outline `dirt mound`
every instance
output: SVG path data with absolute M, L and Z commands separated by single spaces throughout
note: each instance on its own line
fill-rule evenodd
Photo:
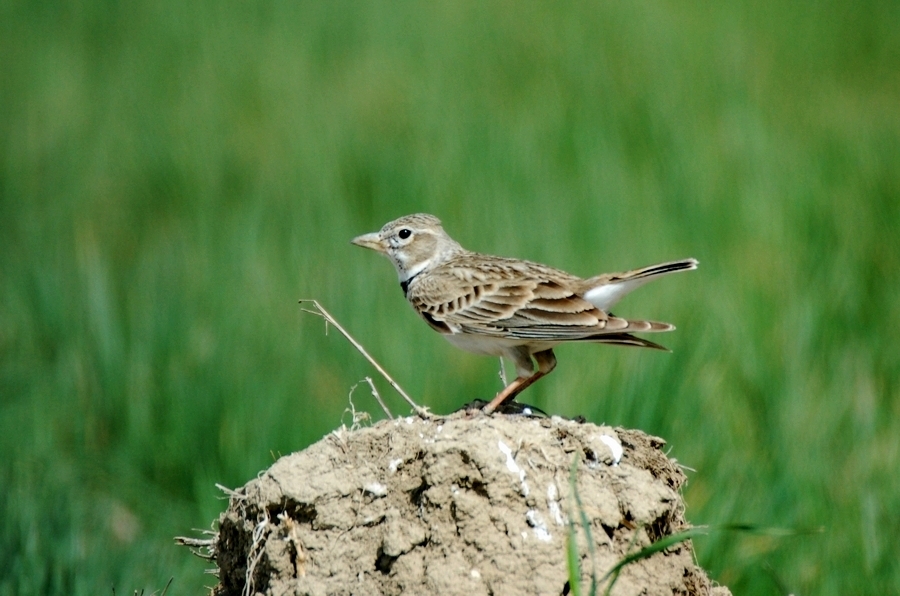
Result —
M 485 594 L 565 594 L 569 592 L 566 553 L 569 516 L 580 519 L 570 485 L 570 468 L 577 459 L 576 484 L 582 510 L 590 522 L 594 554 L 590 555 L 583 527 L 576 523 L 582 587 L 589 586 L 593 570 L 598 578 L 626 556 L 663 537 L 688 528 L 679 491 L 686 478 L 680 468 L 661 451 L 663 441 L 639 432 L 554 419 L 459 414 L 436 420 L 403 418 L 356 430 L 338 429 L 302 452 L 286 456 L 234 494 L 219 521 L 219 532 L 213 545 L 220 581 L 214 592 L 220 596 L 258 593 L 267 595 L 406 594 L 476 595 Z M 712 588 L 704 572 L 696 566 L 689 540 L 623 567 L 612 594 L 730 594 L 726 588 Z

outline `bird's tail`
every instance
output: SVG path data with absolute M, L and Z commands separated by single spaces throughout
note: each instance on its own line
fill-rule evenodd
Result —
M 691 258 L 668 262 L 620 273 L 604 274 L 585 280 L 583 297 L 595 306 L 607 312 L 613 306 L 626 295 L 646 283 L 656 278 L 672 273 L 696 269 L 698 265 L 698 260 Z
M 612 334 L 600 335 L 584 339 L 587 341 L 598 343 L 648 348 L 669 352 L 671 351 L 666 347 L 651 341 L 631 335 L 627 333 L 622 333 L 618 334 Z

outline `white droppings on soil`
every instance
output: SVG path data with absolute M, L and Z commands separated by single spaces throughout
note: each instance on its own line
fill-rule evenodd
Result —
M 595 570 L 601 576 L 625 556 L 665 536 L 688 529 L 680 489 L 686 479 L 683 470 L 661 450 L 665 442 L 637 431 L 604 427 L 557 418 L 534 420 L 519 416 L 458 414 L 442 418 L 440 441 L 422 439 L 435 436 L 435 423 L 411 417 L 328 435 L 305 450 L 284 457 L 231 495 L 229 507 L 220 517 L 214 546 L 219 582 L 214 591 L 215 596 L 237 596 L 246 592 L 267 596 L 347 594 L 432 594 L 470 596 L 564 593 L 569 576 L 566 560 L 566 532 L 548 530 L 565 524 L 565 512 L 576 513 L 569 472 L 576 457 L 575 485 L 592 531 Z M 714 588 L 695 561 L 689 540 L 623 567 L 613 592 L 618 595 L 728 595 L 726 588 Z M 597 437 L 618 437 L 619 466 L 596 465 Z M 527 483 L 545 488 L 546 499 L 528 494 Z M 581 566 L 581 586 L 589 586 L 591 565 Z M 585 533 L 577 533 L 581 557 L 588 557 Z

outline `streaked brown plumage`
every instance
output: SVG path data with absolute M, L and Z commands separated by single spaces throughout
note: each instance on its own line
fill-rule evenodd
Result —
M 644 320 L 628 320 L 612 315 L 608 310 L 628 293 L 647 282 L 665 274 L 695 269 L 698 263 L 693 259 L 685 259 L 620 273 L 606 274 L 584 279 L 551 267 L 533 262 L 474 253 L 463 248 L 443 230 L 440 220 L 429 214 L 414 214 L 389 222 L 379 232 L 358 236 L 351 242 L 386 255 L 393 262 L 406 298 L 424 320 L 457 347 L 476 353 L 506 357 L 515 363 L 518 376 L 484 408 L 489 413 L 553 370 L 557 362 L 551 348 L 563 342 L 591 342 L 665 349 L 656 343 L 630 334 L 637 332 L 660 332 L 675 329 L 671 324 Z M 539 366 L 535 372 L 532 356 Z

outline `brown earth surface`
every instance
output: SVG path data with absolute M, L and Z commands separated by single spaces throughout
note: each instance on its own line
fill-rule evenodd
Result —
M 627 556 L 671 534 L 689 529 L 679 489 L 687 479 L 679 466 L 662 452 L 664 441 L 641 432 L 558 419 L 460 413 L 439 419 L 401 418 L 351 430 L 342 427 L 301 452 L 283 457 L 257 478 L 231 494 L 229 508 L 220 516 L 218 533 L 210 548 L 218 566 L 219 582 L 213 592 L 220 596 L 247 594 L 283 595 L 404 594 L 478 595 L 569 594 L 567 556 L 568 519 L 588 518 L 593 554 L 580 521 L 575 524 L 582 591 Z M 611 590 L 614 595 L 731 594 L 725 587 L 713 587 L 703 570 L 696 565 L 690 541 L 685 541 L 625 566 Z M 576 460 L 575 486 L 581 503 L 580 512 L 573 497 L 569 475 Z

